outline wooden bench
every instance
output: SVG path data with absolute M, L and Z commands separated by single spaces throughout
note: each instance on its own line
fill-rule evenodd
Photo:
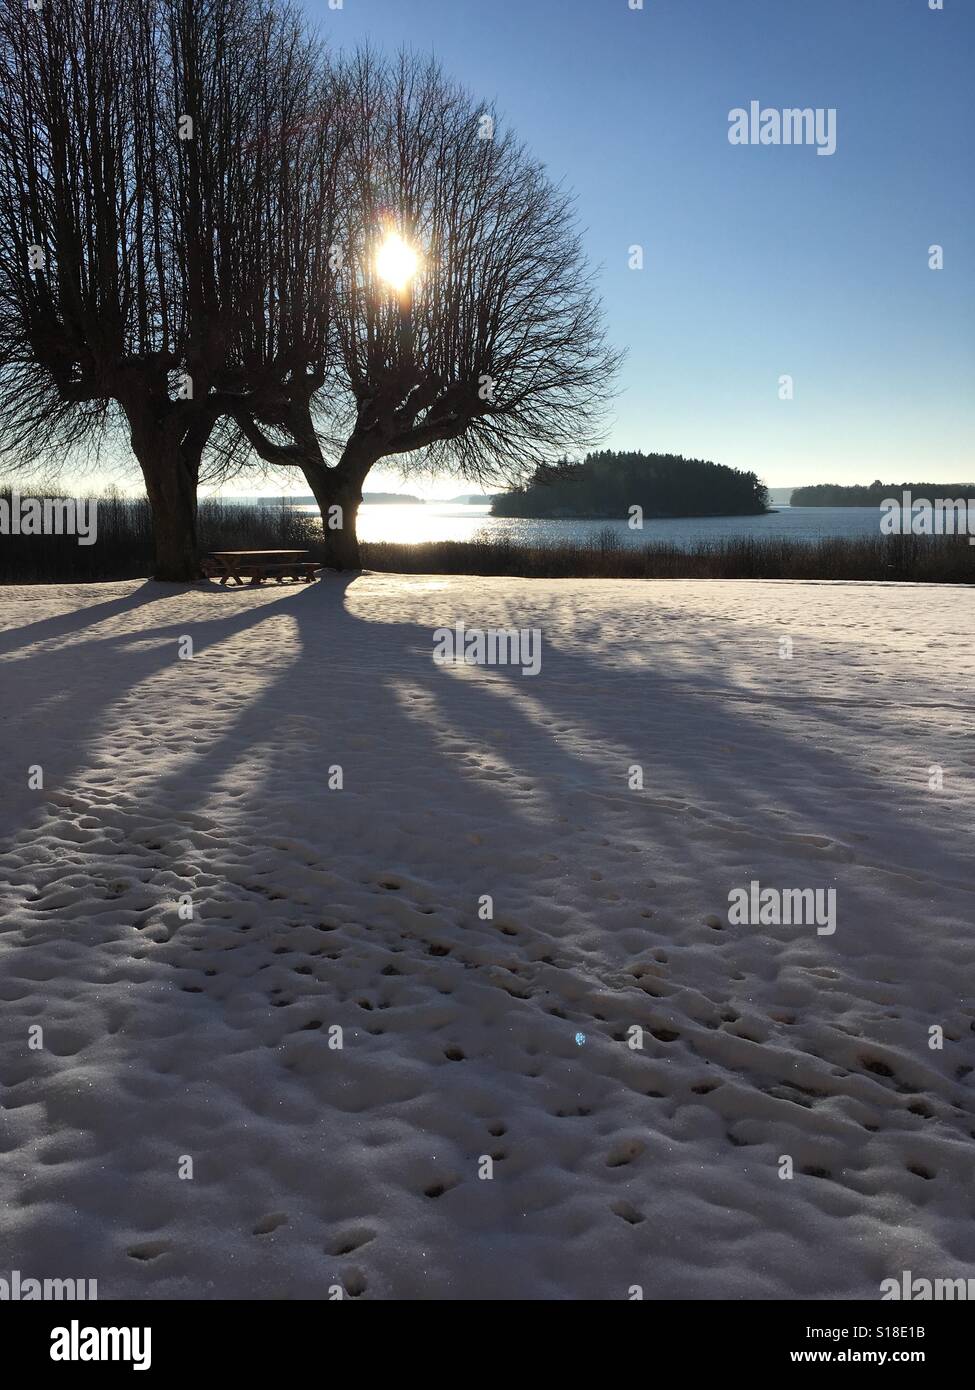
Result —
M 252 587 L 258 586 L 266 579 L 273 577 L 279 582 L 289 577 L 297 581 L 312 583 L 321 567 L 317 562 L 307 559 L 308 550 L 252 550 L 211 552 L 201 566 L 207 576 L 219 580 L 220 584 L 226 586 L 233 580 L 239 585 L 243 585 L 245 579 L 249 579 Z

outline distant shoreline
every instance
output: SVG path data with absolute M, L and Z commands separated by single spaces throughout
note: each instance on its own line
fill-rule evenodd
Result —
M 500 519 L 564 521 L 627 521 L 627 517 L 617 512 L 571 512 L 555 509 L 546 511 L 520 512 L 516 515 L 492 513 Z M 769 515 L 780 509 L 777 505 L 754 510 L 670 512 L 643 512 L 642 521 L 687 520 L 705 520 L 715 518 L 744 517 Z

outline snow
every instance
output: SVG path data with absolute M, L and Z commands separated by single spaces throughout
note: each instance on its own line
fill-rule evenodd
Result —
M 0 1274 L 97 1278 L 99 1297 L 406 1298 L 627 1298 L 636 1284 L 647 1298 L 878 1298 L 884 1277 L 965 1277 L 973 1274 L 975 1086 L 971 702 L 975 624 L 971 592 L 957 588 L 798 583 L 557 581 L 369 574 L 304 586 L 235 591 L 141 583 L 15 588 L 2 593 L 4 815 L 0 848 Z M 836 890 L 837 929 L 729 924 L 729 892 L 750 884 Z M 456 625 L 541 629 L 541 670 L 434 663 L 434 630 Z M 32 764 L 43 767 L 43 789 L 27 786 Z

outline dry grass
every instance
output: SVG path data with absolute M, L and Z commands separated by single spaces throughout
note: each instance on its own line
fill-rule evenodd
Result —
M 635 548 L 624 544 L 610 531 L 587 545 L 524 547 L 504 541 L 448 542 L 415 545 L 369 544 L 362 546 L 364 563 L 371 569 L 412 573 L 462 573 L 535 577 L 760 579 L 841 580 L 960 583 L 975 582 L 975 547 L 969 547 L 964 537 L 913 537 L 887 536 L 827 539 L 812 543 L 772 538 L 746 538 L 700 543 L 687 550 L 660 543 Z

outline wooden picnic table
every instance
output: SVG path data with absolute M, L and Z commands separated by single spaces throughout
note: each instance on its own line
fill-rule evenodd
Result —
M 203 567 L 209 577 L 218 578 L 221 585 L 227 585 L 232 578 L 241 586 L 248 577 L 252 586 L 259 586 L 266 578 L 275 577 L 279 583 L 286 577 L 311 583 L 321 565 L 308 559 L 309 551 L 300 549 L 280 550 L 239 550 L 211 552 Z

